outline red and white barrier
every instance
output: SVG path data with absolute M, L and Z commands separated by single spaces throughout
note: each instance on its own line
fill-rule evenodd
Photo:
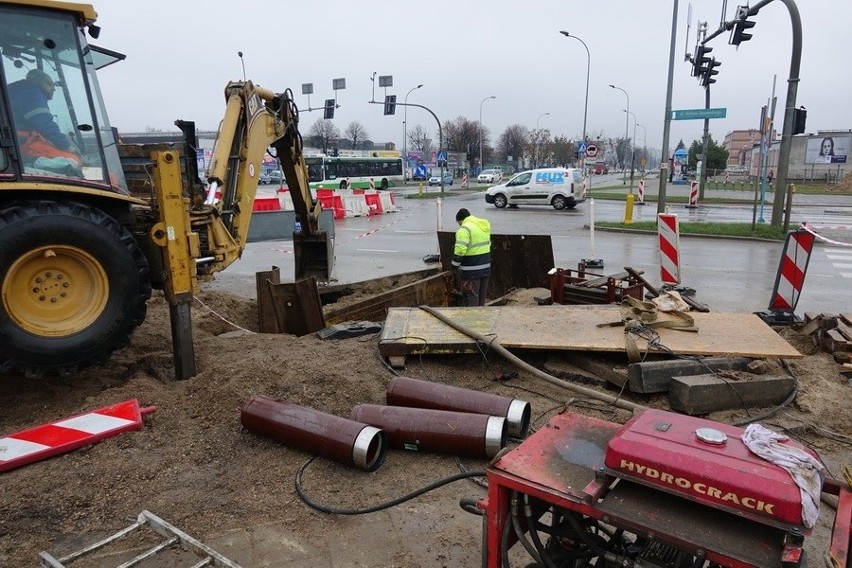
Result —
M 381 192 L 380 194 L 381 204 L 382 208 L 385 213 L 393 212 L 397 212 L 400 210 L 396 205 L 394 196 L 392 192 Z
M 689 203 L 687 207 L 690 208 L 698 208 L 699 186 L 699 182 L 695 181 L 691 181 L 690 184 Z
M 133 399 L 91 412 L 71 417 L 52 423 L 39 426 L 0 438 L 0 472 L 7 471 L 37 461 L 87 446 L 127 431 L 142 430 L 143 424 L 142 417 L 157 410 L 154 406 L 140 408 L 138 400 Z
M 376 189 L 375 186 L 374 180 L 375 179 L 371 178 L 369 180 L 369 188 L 370 190 L 374 190 Z
M 639 180 L 638 184 L 637 193 L 637 204 L 641 205 L 645 205 L 644 199 L 645 187 L 644 180 Z
M 461 188 L 465 188 L 465 190 L 468 186 L 468 179 L 466 174 L 464 174 L 461 181 Z
M 812 232 L 802 229 L 794 231 L 788 231 L 768 310 L 773 311 L 795 310 L 803 285 L 815 238 Z
M 664 285 L 677 286 L 680 282 L 679 241 L 679 225 L 677 215 L 660 213 L 658 216 L 658 228 L 660 255 L 661 280 Z

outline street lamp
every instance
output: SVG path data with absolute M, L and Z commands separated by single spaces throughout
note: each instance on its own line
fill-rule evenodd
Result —
M 407 98 L 413 91 L 423 87 L 423 84 L 420 84 L 408 91 L 405 97 L 404 102 L 404 114 L 403 129 L 404 133 L 403 142 L 403 154 L 404 168 L 403 175 L 405 180 L 405 174 L 408 166 L 407 151 Z
M 588 47 L 583 40 L 576 36 L 572 35 L 565 31 L 560 31 L 561 34 L 570 38 L 576 39 L 582 43 L 587 52 L 587 69 L 585 98 L 584 111 L 583 136 L 583 144 L 587 143 L 586 136 L 588 101 L 589 84 L 590 64 L 590 53 Z
M 630 193 L 632 193 L 634 175 L 635 157 L 635 148 L 636 130 L 637 124 L 636 115 L 628 110 L 625 110 L 628 116 L 628 119 L 632 115 L 634 122 L 633 137 L 633 141 L 631 155 L 630 184 Z
M 620 87 L 610 84 L 609 87 L 622 91 L 625 95 L 627 99 L 627 110 L 625 130 L 625 143 L 628 143 L 629 139 L 629 107 L 630 109 L 629 100 L 629 96 L 626 90 Z M 623 177 L 623 184 L 626 184 L 626 168 Z M 625 151 L 630 148 L 628 147 Z M 631 189 L 632 192 L 632 186 Z
M 647 133 L 646 129 L 643 125 L 639 124 L 636 124 L 637 127 L 642 128 L 643 132 L 643 158 L 647 161 L 648 158 L 647 153 L 646 145 L 647 145 L 646 139 Z
M 538 158 L 539 136 L 539 122 L 541 117 L 545 116 L 549 116 L 550 115 L 549 111 L 538 116 L 536 124 L 536 154 L 535 158 L 537 163 Z
M 483 99 L 480 104 L 479 119 L 479 146 L 480 172 L 483 168 L 483 154 L 482 131 L 482 107 L 484 103 L 488 100 L 492 99 L 496 99 L 496 96 L 490 96 Z

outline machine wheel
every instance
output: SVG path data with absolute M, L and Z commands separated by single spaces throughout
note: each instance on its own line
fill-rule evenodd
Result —
M 495 207 L 499 209 L 507 207 L 507 200 L 505 195 L 501 194 L 496 194 L 494 197 L 494 203 Z
M 347 189 L 348 185 L 346 181 L 347 180 L 341 180 L 340 184 L 339 185 L 340 189 L 344 190 Z
M 552 198 L 552 206 L 557 210 L 561 210 L 565 209 L 568 205 L 566 198 L 560 195 L 557 195 Z
M 380 188 L 383 190 L 387 190 L 389 186 L 389 183 L 387 179 L 383 177 L 380 183 Z
M 0 333 L 5 338 L 0 345 L 0 365 L 14 366 L 35 373 L 49 371 L 67 374 L 90 364 L 102 362 L 116 349 L 128 343 L 130 334 L 144 320 L 151 289 L 147 259 L 128 230 L 102 211 L 82 204 L 41 201 L 14 203 L 0 210 L 0 289 L 2 293 L 0 316 Z

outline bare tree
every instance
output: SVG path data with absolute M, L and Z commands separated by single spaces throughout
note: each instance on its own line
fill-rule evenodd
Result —
M 475 151 L 478 155 L 479 143 L 479 132 L 477 123 L 461 116 L 444 124 L 444 143 L 446 148 L 451 151 L 467 153 L 469 159 Z M 487 138 L 483 136 L 483 142 Z
M 508 156 L 512 156 L 514 160 L 520 164 L 526 146 L 529 138 L 529 132 L 526 127 L 519 124 L 515 124 L 507 127 L 498 139 L 497 150 L 497 158 L 504 162 L 508 161 Z
M 324 154 L 329 154 L 329 149 L 336 146 L 340 137 L 340 132 L 333 122 L 318 118 L 311 127 L 308 132 L 308 139 L 310 144 L 322 150 Z
M 344 131 L 344 136 L 352 141 L 352 148 L 356 150 L 358 140 L 366 140 L 369 136 L 364 125 L 357 121 L 351 121 Z
M 424 155 L 431 153 L 431 145 L 432 141 L 427 130 L 422 125 L 417 125 L 408 131 L 408 146 L 411 151 L 421 151 Z
M 577 149 L 576 143 L 572 139 L 568 139 L 565 135 L 558 135 L 553 138 L 551 155 L 553 164 L 556 165 L 568 166 L 576 163 L 577 157 L 576 153 Z
M 525 148 L 526 155 L 530 157 L 532 161 L 533 167 L 538 167 L 544 165 L 548 165 L 552 162 L 551 153 L 551 146 L 550 131 L 547 129 L 533 129 L 529 134 Z

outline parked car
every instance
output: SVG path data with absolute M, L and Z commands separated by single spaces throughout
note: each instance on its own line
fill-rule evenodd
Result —
M 448 172 L 446 172 L 443 177 L 443 186 L 452 186 L 454 180 L 452 174 Z M 428 182 L 428 186 L 434 186 L 441 185 L 441 176 L 436 175 L 429 178 Z
M 270 175 L 265 173 L 261 173 L 258 177 L 258 183 L 263 185 L 272 183 L 271 181 L 271 177 Z
M 498 183 L 502 181 L 502 171 L 497 169 L 485 169 L 478 175 L 477 180 L 480 183 Z
M 269 182 L 267 183 L 276 184 L 281 184 L 283 181 L 283 173 L 279 170 L 273 170 L 268 172 Z
M 586 185 L 582 170 L 574 168 L 544 168 L 521 172 L 512 177 L 508 182 L 489 188 L 485 194 L 485 203 L 494 204 L 496 208 L 515 207 L 519 205 L 548 205 L 558 210 L 573 209 L 576 205 L 586 200 Z

